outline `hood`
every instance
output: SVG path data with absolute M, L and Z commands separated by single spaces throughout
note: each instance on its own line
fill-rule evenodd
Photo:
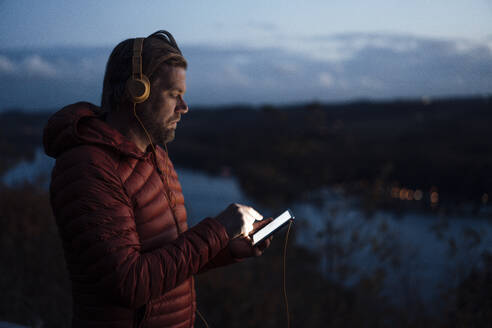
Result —
M 80 102 L 65 107 L 52 115 L 44 129 L 43 140 L 44 149 L 46 154 L 51 157 L 56 158 L 64 152 L 76 146 L 89 144 L 94 145 L 98 145 L 111 148 L 115 151 L 125 155 L 138 158 L 142 157 L 144 153 L 138 149 L 135 144 L 105 122 L 102 115 L 100 108 L 90 103 L 84 102 Z

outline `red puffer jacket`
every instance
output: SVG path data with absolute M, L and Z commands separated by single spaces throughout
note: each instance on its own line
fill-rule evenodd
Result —
M 157 147 L 157 159 L 152 151 L 143 153 L 134 144 L 104 122 L 97 107 L 88 103 L 78 103 L 66 107 L 51 117 L 44 131 L 44 146 L 47 154 L 57 159 L 53 170 L 50 189 L 52 206 L 62 241 L 72 284 L 73 302 L 73 327 L 192 327 L 195 319 L 195 299 L 193 275 L 211 267 L 225 264 L 232 261 L 227 245 L 229 240 L 225 228 L 215 219 L 207 218 L 188 230 L 183 196 L 176 173 L 166 154 L 161 148 Z M 168 180 L 156 168 L 156 160 L 163 168 L 162 172 L 168 172 Z

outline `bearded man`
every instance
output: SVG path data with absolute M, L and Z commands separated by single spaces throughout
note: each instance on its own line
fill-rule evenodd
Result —
M 251 256 L 259 256 L 270 243 L 270 238 L 254 248 L 249 237 L 250 232 L 270 222 L 250 207 L 233 203 L 216 217 L 206 218 L 193 227 L 188 228 L 183 196 L 178 177 L 165 149 L 166 144 L 174 139 L 176 126 L 189 109 L 185 101 L 187 63 L 173 37 L 166 31 L 159 31 L 146 38 L 128 39 L 117 45 L 111 53 L 105 72 L 101 107 L 85 102 L 69 105 L 53 115 L 45 128 L 43 140 L 46 153 L 56 159 L 50 187 L 51 202 L 62 241 L 72 286 L 73 302 L 73 327 L 193 327 L 195 319 L 196 307 L 193 276 L 209 269 L 237 262 Z

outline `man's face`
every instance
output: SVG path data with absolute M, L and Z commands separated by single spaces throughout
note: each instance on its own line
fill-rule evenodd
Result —
M 186 103 L 183 98 L 186 91 L 186 72 L 184 68 L 165 65 L 166 66 L 162 68 L 155 74 L 159 74 L 152 84 L 149 99 L 141 104 L 137 109 L 137 113 L 152 139 L 155 144 L 163 145 L 173 140 L 175 135 L 175 130 L 181 115 L 188 112 L 188 108 Z

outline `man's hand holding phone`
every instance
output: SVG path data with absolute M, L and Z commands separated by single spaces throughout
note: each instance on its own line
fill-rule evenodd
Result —
M 261 221 L 254 222 L 253 229 L 248 236 L 240 236 L 233 239 L 229 242 L 229 246 L 232 254 L 237 258 L 242 258 L 254 256 L 261 256 L 265 250 L 271 245 L 272 236 L 270 236 L 254 246 L 252 240 L 252 235 L 272 221 L 272 218 L 268 218 Z
M 218 220 L 222 224 L 223 224 L 230 238 L 229 247 L 232 254 L 237 258 L 242 258 L 262 255 L 263 251 L 270 246 L 271 241 L 271 237 L 267 238 L 263 241 L 254 246 L 253 247 L 251 235 L 272 221 L 271 217 L 263 220 L 263 216 L 251 207 L 239 204 L 231 204 L 214 219 Z

